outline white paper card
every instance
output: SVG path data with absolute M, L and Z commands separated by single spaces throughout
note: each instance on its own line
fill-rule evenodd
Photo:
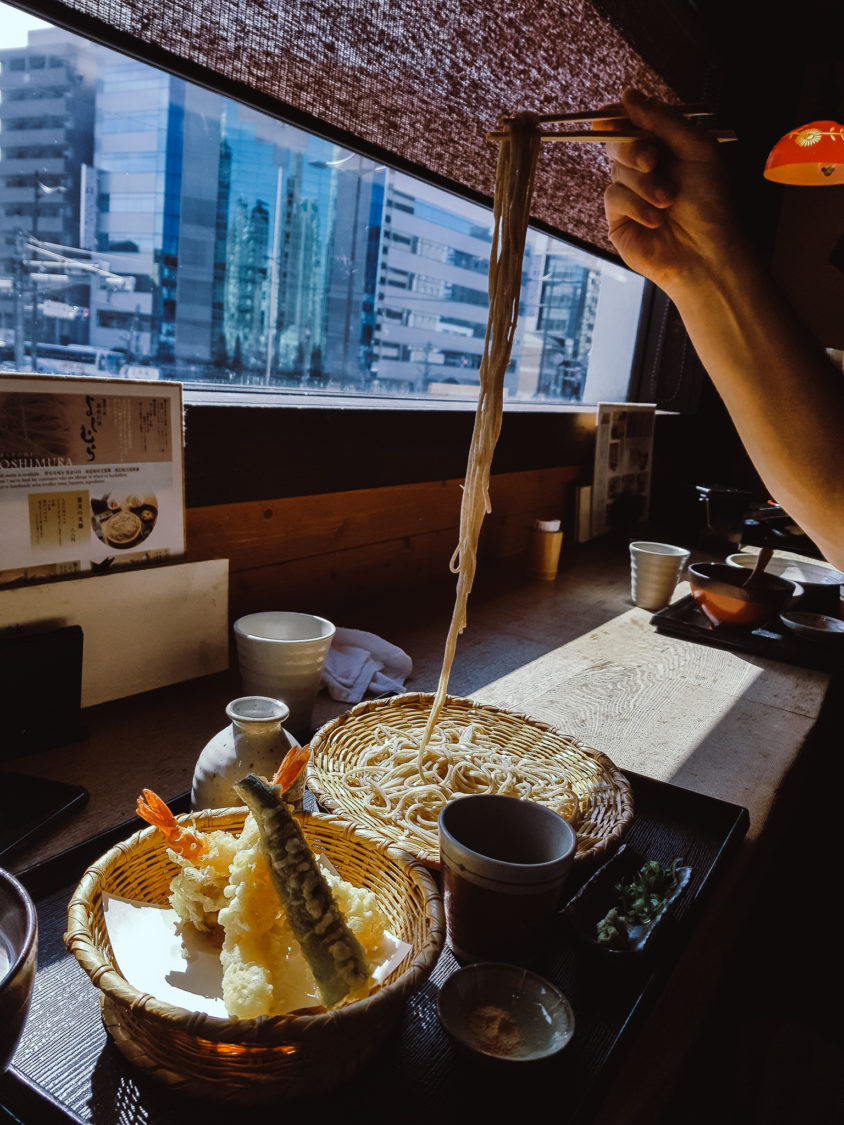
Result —
M 183 926 L 172 908 L 124 899 L 106 892 L 103 896 L 104 918 L 116 965 L 127 982 L 140 991 L 148 993 L 163 1002 L 210 1015 L 228 1018 L 222 998 L 222 970 L 218 946 L 190 926 Z M 393 953 L 373 971 L 373 979 L 380 984 L 405 958 L 412 947 L 389 934 L 385 934 Z M 304 992 L 291 1003 L 291 1010 L 321 1003 L 316 995 L 309 995 Z

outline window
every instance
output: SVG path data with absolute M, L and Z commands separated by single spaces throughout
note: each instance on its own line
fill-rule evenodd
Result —
M 445 383 L 470 397 L 477 391 L 488 304 L 486 277 L 492 239 L 490 210 L 219 95 L 56 28 L 38 35 L 37 46 L 0 50 L 0 139 L 0 198 L 0 342 L 12 365 L 22 363 L 37 331 L 35 354 L 45 363 L 41 342 L 87 345 L 125 356 L 125 363 L 198 388 L 332 394 L 351 396 L 439 396 Z M 505 401 L 542 404 L 591 402 L 626 398 L 644 283 L 624 268 L 537 230 L 530 230 L 525 254 L 520 319 L 505 385 Z M 53 271 L 55 282 L 34 279 L 44 240 L 76 260 L 83 250 L 100 269 Z M 64 305 L 91 309 L 84 319 L 60 315 Z M 25 231 L 22 258 L 16 251 L 19 229 Z

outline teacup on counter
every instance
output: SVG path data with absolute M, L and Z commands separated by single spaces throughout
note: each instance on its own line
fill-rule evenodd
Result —
M 326 657 L 336 630 L 331 622 L 321 617 L 293 611 L 265 611 L 245 615 L 234 622 L 239 667 L 244 696 L 263 696 L 284 701 L 290 712 L 285 725 L 296 738 L 309 738 L 312 712 Z
M 439 819 L 440 852 L 448 943 L 459 962 L 498 961 L 526 964 L 540 951 L 561 901 L 563 888 L 572 866 L 576 848 L 576 833 L 569 823 L 553 810 L 537 803 L 504 795 L 478 794 L 453 799 L 442 809 Z
M 690 551 L 683 547 L 658 542 L 636 541 L 629 545 L 631 572 L 631 599 L 636 606 L 655 612 L 669 604 L 690 556 Z

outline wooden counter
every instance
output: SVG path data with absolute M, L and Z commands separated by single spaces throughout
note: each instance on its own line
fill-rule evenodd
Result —
M 651 613 L 631 606 L 626 550 L 592 543 L 565 556 L 556 582 L 529 581 L 514 573 L 480 578 L 468 606 L 468 625 L 459 642 L 449 692 L 533 715 L 605 752 L 618 766 L 738 804 L 750 810 L 750 840 L 761 832 L 776 791 L 819 711 L 829 680 L 828 674 L 659 635 L 650 623 Z M 4 761 L 1 768 L 78 783 L 90 790 L 89 805 L 46 841 L 15 855 L 9 869 L 19 870 L 131 817 L 140 788 L 151 787 L 168 800 L 190 788 L 194 763 L 207 739 L 227 724 L 225 705 L 241 692 L 234 660 L 230 671 L 85 710 L 88 738 L 73 745 Z M 453 595 L 451 581 L 441 587 L 417 592 L 406 603 L 360 607 L 336 624 L 373 631 L 403 648 L 415 663 L 408 690 L 435 690 Z M 320 692 L 313 721 L 317 726 L 347 708 Z M 674 597 L 688 593 L 683 582 Z
M 643 1030 L 629 1064 L 608 1093 L 604 1123 L 655 1121 L 659 1095 L 667 1090 L 692 1036 L 696 1013 L 703 1010 L 732 938 L 743 919 L 744 895 L 774 799 L 820 711 L 830 679 L 828 674 L 660 635 L 650 623 L 651 613 L 631 606 L 626 546 L 598 543 L 565 552 L 559 577 L 553 582 L 531 581 L 516 573 L 481 576 L 469 602 L 468 626 L 459 643 L 449 692 L 531 714 L 605 752 L 620 767 L 747 807 L 751 825 L 742 854 L 719 888 L 707 916 L 677 968 L 661 1002 Z M 140 788 L 151 787 L 168 800 L 189 789 L 195 760 L 206 741 L 227 723 L 223 708 L 240 692 L 236 671 L 232 671 L 87 710 L 88 737 L 78 744 L 3 762 L 3 768 L 80 783 L 90 791 L 89 805 L 47 839 L 15 856 L 9 867 L 18 871 L 131 817 Z M 408 690 L 435 690 L 454 590 L 451 579 L 440 588 L 417 592 L 408 602 L 361 606 L 336 624 L 373 631 L 403 648 L 415 662 Z M 320 693 L 314 715 L 316 726 L 347 708 Z M 688 592 L 681 583 L 676 598 Z

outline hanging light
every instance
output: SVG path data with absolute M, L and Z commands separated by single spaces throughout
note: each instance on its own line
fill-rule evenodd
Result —
M 844 125 L 832 120 L 818 120 L 791 130 L 777 142 L 769 154 L 764 171 L 765 178 L 780 183 L 806 186 L 844 184 Z

